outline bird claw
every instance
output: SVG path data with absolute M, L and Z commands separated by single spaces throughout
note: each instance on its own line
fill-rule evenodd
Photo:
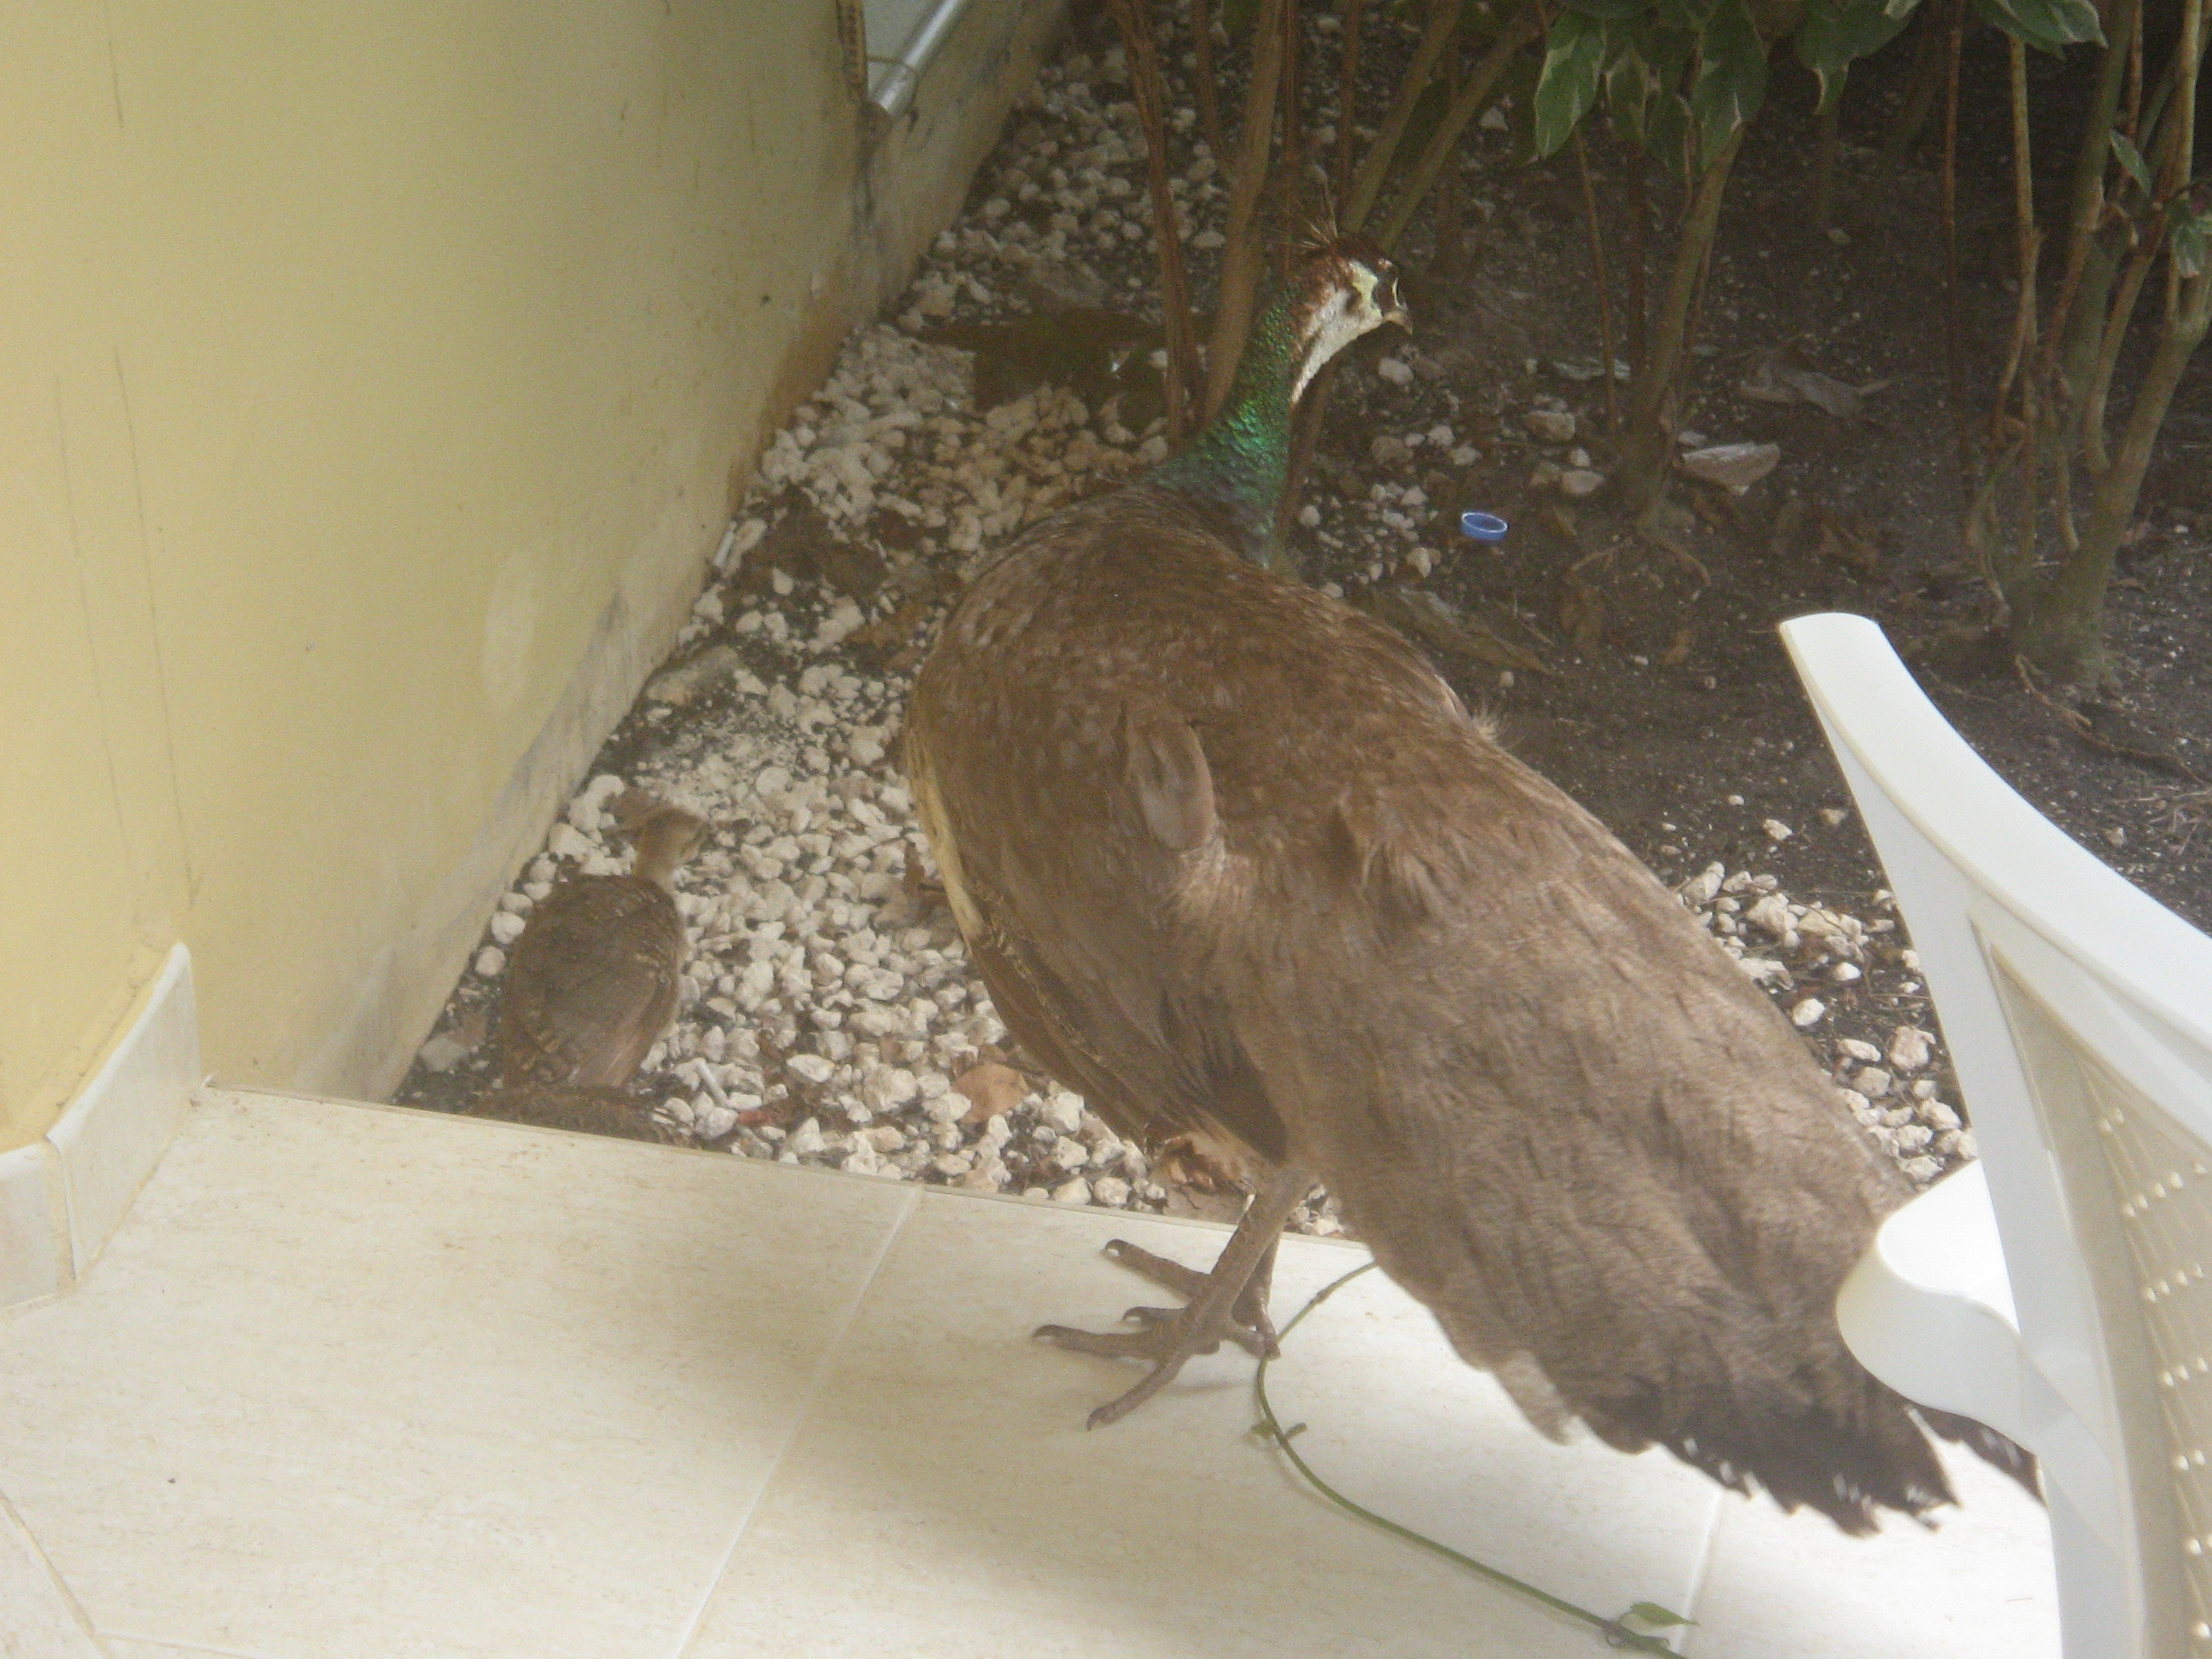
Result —
M 1113 1239 L 1103 1249 L 1103 1253 L 1116 1263 L 1194 1304 L 1200 1300 L 1210 1283 L 1212 1276 L 1119 1239 Z M 1230 1310 L 1229 1328 L 1221 1334 L 1257 1358 L 1277 1358 L 1276 1334 L 1266 1308 L 1272 1273 L 1259 1273 L 1246 1285 Z M 1124 1319 L 1156 1322 L 1159 1317 L 1174 1317 L 1176 1310 L 1133 1309 L 1125 1313 Z
M 1241 1309 L 1232 1309 L 1227 1328 L 1218 1334 L 1222 1339 L 1233 1342 L 1256 1358 L 1278 1357 L 1272 1327 L 1263 1321 L 1258 1328 L 1245 1320 Z M 1182 1316 L 1184 1310 L 1139 1305 L 1124 1310 L 1123 1321 L 1154 1329 L 1171 1323 Z M 1213 1352 L 1212 1347 L 1201 1352 Z
M 1144 1329 L 1127 1333 L 1103 1333 L 1052 1324 L 1039 1327 L 1032 1335 L 1048 1340 L 1065 1350 L 1115 1358 L 1134 1358 L 1151 1362 L 1152 1369 L 1134 1387 L 1091 1412 L 1085 1425 L 1090 1428 L 1103 1426 L 1126 1416 L 1172 1380 L 1189 1357 L 1217 1352 L 1225 1336 L 1234 1339 L 1235 1332 L 1205 1331 L 1188 1310 L 1133 1309 L 1130 1316 L 1141 1316 Z
M 1287 1214 L 1313 1184 L 1303 1170 L 1292 1167 L 1272 1172 L 1208 1273 L 1197 1272 L 1118 1239 L 1108 1243 L 1105 1253 L 1119 1264 L 1188 1297 L 1189 1304 L 1181 1310 L 1133 1308 L 1127 1316 L 1144 1327 L 1136 1332 L 1093 1333 L 1057 1325 L 1042 1326 L 1035 1334 L 1073 1351 L 1150 1361 L 1153 1368 L 1136 1386 L 1090 1413 L 1089 1427 L 1103 1426 L 1125 1416 L 1171 1381 L 1191 1355 L 1216 1352 L 1225 1340 L 1258 1355 L 1273 1356 L 1276 1336 L 1265 1312 L 1279 1231 Z
M 1128 1308 L 1122 1317 L 1141 1328 L 1134 1332 L 1094 1332 L 1059 1325 L 1041 1326 L 1032 1334 L 1066 1350 L 1103 1357 L 1150 1361 L 1152 1368 L 1135 1386 L 1089 1413 L 1087 1427 L 1102 1427 L 1127 1415 L 1173 1379 L 1191 1356 L 1217 1352 L 1225 1340 L 1258 1358 L 1274 1357 L 1275 1333 L 1264 1311 L 1266 1289 L 1256 1275 L 1225 1310 L 1218 1297 L 1211 1299 L 1215 1313 L 1206 1313 L 1212 1277 L 1118 1239 L 1105 1246 L 1105 1253 L 1116 1262 L 1189 1299 L 1189 1305 L 1179 1309 L 1145 1306 Z

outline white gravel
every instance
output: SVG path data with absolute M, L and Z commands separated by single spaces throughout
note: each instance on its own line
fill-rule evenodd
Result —
M 1880 1040 L 1831 1031 L 1831 1006 L 1798 989 L 1803 982 L 1863 985 L 1871 969 L 1917 974 L 1917 955 L 1902 945 L 1891 894 L 1874 894 L 1866 908 L 1878 913 L 1871 921 L 1833 906 L 1794 902 L 1776 878 L 1711 864 L 1675 887 L 1678 896 L 1746 973 L 1777 1000 L 1824 1057 L 1853 1115 L 1896 1158 L 1909 1177 L 1923 1186 L 1975 1151 L 1956 1108 L 1942 1098 L 1946 1063 L 1936 1036 L 1916 1023 L 1925 1006 L 1917 980 L 1904 979 L 1886 996 L 1867 996 L 1852 1015 Z
M 1073 1094 L 1048 1086 L 984 1116 L 953 1084 L 1008 1040 L 947 914 L 912 896 L 908 872 L 933 875 L 894 759 L 915 651 L 853 635 L 901 611 L 933 629 L 945 612 L 936 573 L 969 574 L 1027 523 L 1164 453 L 1159 430 L 1129 431 L 1115 401 L 1092 410 L 1067 391 L 1042 388 L 983 414 L 970 406 L 969 356 L 911 337 L 941 321 L 1016 315 L 1024 283 L 1121 285 L 1121 303 L 1135 309 L 1151 287 L 1151 215 L 1139 135 L 1117 51 L 1049 67 L 1029 113 L 984 169 L 991 195 L 935 241 L 896 316 L 855 331 L 827 381 L 770 442 L 719 573 L 623 734 L 623 769 L 592 777 L 504 896 L 417 1073 L 489 1079 L 489 1050 L 470 1043 L 531 909 L 563 874 L 610 872 L 627 866 L 605 806 L 625 787 L 644 787 L 706 815 L 717 831 L 677 882 L 693 946 L 676 1024 L 647 1060 L 647 1078 L 679 1085 L 658 1109 L 668 1123 L 737 1154 L 1073 1204 L 1225 1216 L 1238 1200 L 1121 1140 Z M 1920 1181 L 1971 1151 L 1971 1138 L 1934 1086 L 1942 1058 L 1924 1033 L 1902 1027 L 1875 1042 L 1824 1034 L 1826 1009 L 1801 983 L 1844 984 L 1883 947 L 1894 923 L 1791 902 L 1775 878 L 1711 866 L 1678 890 L 1717 939 L 1828 1054 L 1850 1108 Z M 1299 514 L 1310 532 L 1377 581 L 1409 561 L 1425 577 L 1439 556 L 1418 544 L 1431 518 L 1419 484 L 1388 481 Z M 802 491 L 838 537 L 871 559 L 894 539 L 869 599 L 769 567 L 778 545 L 773 510 Z M 1200 142 L 1176 191 L 1194 265 L 1204 276 L 1224 203 L 1213 162 Z M 1421 426 L 1407 410 L 1408 430 L 1375 439 L 1377 466 L 1413 473 L 1425 449 L 1463 468 L 1480 458 L 1444 422 Z M 1374 366 L 1390 394 L 1442 371 L 1402 343 Z M 1547 397 L 1525 417 L 1533 439 L 1558 445 L 1574 436 L 1573 417 Z M 1292 1219 L 1306 1231 L 1341 1231 L 1333 1202 L 1317 1197 Z

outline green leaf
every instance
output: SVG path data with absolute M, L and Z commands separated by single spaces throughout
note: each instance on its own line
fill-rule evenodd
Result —
M 2123 134 L 2114 131 L 2109 138 L 2112 155 L 2148 198 L 2154 194 L 2151 175 L 2146 161 L 2134 143 Z
M 1534 146 L 1538 156 L 1550 156 L 1561 148 L 1595 102 L 1607 55 L 1607 23 L 1577 11 L 1563 11 L 1551 27 L 1541 74 L 1534 96 Z
M 1656 161 L 1671 170 L 1687 187 L 1695 180 L 1691 145 L 1693 122 L 1686 88 L 1697 44 L 1695 36 L 1685 30 L 1662 26 L 1650 42 L 1650 54 L 1658 78 L 1658 93 L 1646 116 L 1646 150 Z
M 1652 0 L 1564 0 L 1563 9 L 1576 11 L 1594 18 L 1608 21 L 1630 19 L 1649 13 L 1652 8 Z
M 1219 14 L 1219 19 L 1225 33 L 1233 40 L 1249 33 L 1253 27 L 1260 8 L 1260 0 L 1224 0 Z
M 1510 153 L 1516 165 L 1528 165 L 1539 159 L 1534 141 L 1535 90 L 1540 76 L 1541 60 L 1534 53 L 1516 53 L 1503 79 L 1496 106 L 1505 110 Z
M 2056 55 L 2072 44 L 2105 41 L 2100 24 L 2093 0 L 1972 0 L 1974 13 L 1993 27 L 2029 46 Z
M 2175 268 L 2185 277 L 2194 277 L 2203 272 L 2212 254 L 2212 206 L 2197 207 L 2185 196 L 2176 198 L 2168 207 L 2168 236 Z
M 1657 74 L 1662 90 L 1680 92 L 1686 70 L 1696 53 L 1697 40 L 1694 33 L 1661 25 L 1651 34 L 1646 50 Z
M 1633 1604 L 1624 1615 L 1624 1619 L 1632 1617 L 1655 1629 L 1692 1626 L 1696 1622 L 1651 1601 L 1643 1601 Z
M 1908 18 L 1918 5 L 1920 0 L 1885 0 L 1884 14 L 1901 21 Z
M 1762 103 L 1767 80 L 1766 44 L 1759 35 L 1745 0 L 1720 0 L 1698 38 L 1699 69 L 1690 101 L 1700 131 L 1702 164 L 1710 167 L 1733 134 L 1753 118 Z
M 1615 52 L 1603 78 L 1609 118 L 1615 132 L 1627 143 L 1650 154 L 1656 148 L 1655 125 L 1660 118 L 1657 106 L 1662 100 L 1680 103 L 1679 91 L 1686 65 L 1694 50 L 1694 37 L 1681 30 L 1662 26 L 1655 15 L 1649 14 L 1641 18 L 1613 24 L 1610 33 Z
M 2044 34 L 2060 44 L 2094 43 L 2101 46 L 2106 44 L 2100 17 L 2093 0 L 2002 0 L 2014 12 L 2037 19 Z
M 1603 76 L 1607 112 L 1613 129 L 1621 138 L 1639 150 L 1647 147 L 1649 133 L 1648 112 L 1659 88 L 1657 72 L 1639 42 L 1632 41 L 1617 53 Z
M 1819 107 L 1824 112 L 1832 108 L 1841 94 L 1850 64 L 1885 46 L 1903 28 L 1906 15 L 1890 15 L 1885 0 L 1808 0 L 1803 20 L 1792 41 L 1797 58 L 1818 79 L 1820 94 Z
M 1695 173 L 1691 141 L 1694 124 L 1688 100 L 1678 93 L 1665 93 L 1657 100 L 1650 113 L 1648 153 L 1660 164 L 1670 169 L 1686 189 L 1693 184 Z

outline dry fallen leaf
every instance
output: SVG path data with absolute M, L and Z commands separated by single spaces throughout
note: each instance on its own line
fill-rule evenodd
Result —
M 1806 402 L 1834 417 L 1854 422 L 1863 414 L 1865 398 L 1885 388 L 1887 381 L 1869 382 L 1865 386 L 1855 386 L 1818 371 L 1780 366 L 1771 357 L 1761 362 L 1753 375 L 1737 386 L 1738 394 L 1752 400 L 1780 404 Z
M 1775 514 L 1768 531 L 1768 550 L 1771 556 L 1785 557 L 1794 550 L 1800 532 L 1803 529 L 1810 510 L 1806 497 L 1793 489 Z
M 1681 468 L 1692 477 L 1724 486 L 1739 494 L 1771 472 L 1782 459 L 1779 446 L 1771 442 L 1744 442 L 1710 447 L 1685 453 L 1680 459 Z
M 1172 1188 L 1184 1188 L 1204 1193 L 1234 1195 L 1241 1204 L 1243 1191 L 1234 1176 L 1185 1136 L 1176 1136 L 1164 1144 L 1151 1162 L 1154 1178 Z
M 1442 652 L 1532 672 L 1547 672 L 1540 658 L 1504 639 L 1482 622 L 1468 617 L 1431 592 L 1396 584 L 1387 584 L 1370 590 L 1365 597 L 1366 607 L 1381 620 Z
M 1850 421 L 1857 419 L 1863 410 L 1863 398 L 1860 390 L 1828 375 L 1813 370 L 1781 370 L 1777 377 L 1796 391 L 1803 400 L 1838 419 Z
M 909 599 L 890 613 L 854 630 L 845 643 L 860 650 L 884 650 L 905 645 L 929 616 L 931 603 L 927 598 Z
M 1658 659 L 1659 665 L 1670 668 L 1679 666 L 1687 660 L 1691 653 L 1692 633 L 1689 628 L 1686 627 L 1678 629 L 1669 645 Z
M 1829 558 L 1869 574 L 1879 574 L 1883 568 L 1879 547 L 1871 537 L 1850 520 L 1823 515 L 1818 550 L 1821 557 Z
M 1586 653 L 1593 652 L 1602 641 L 1605 618 L 1604 599 L 1596 588 L 1571 576 L 1559 605 L 1560 623 L 1578 650 Z
M 947 902 L 946 890 L 941 882 L 927 876 L 918 861 L 910 857 L 904 865 L 902 874 L 902 890 L 908 899 L 919 908 L 926 910 L 945 906 Z
M 961 1121 L 969 1123 L 986 1122 L 990 1117 L 1009 1112 L 1030 1091 L 1027 1081 L 1019 1072 L 1004 1064 L 986 1061 L 963 1073 L 953 1083 L 953 1088 L 972 1103 Z

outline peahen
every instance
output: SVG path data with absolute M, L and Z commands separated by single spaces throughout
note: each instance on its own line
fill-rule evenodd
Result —
M 1319 1179 L 1389 1275 L 1431 1309 L 1462 1357 L 1494 1371 L 1534 1426 L 1558 1437 L 1577 1419 L 1624 1451 L 1659 1443 L 1734 1489 L 1753 1486 L 1864 1533 L 1881 1506 L 1917 1514 L 1951 1498 L 1923 1422 L 2030 1479 L 2026 1455 L 1981 1425 L 1916 1413 L 1848 1353 L 1832 1314 L 1838 1285 L 1908 1188 L 1859 1130 L 1786 1021 L 1622 845 L 1571 799 L 1505 752 L 1417 653 L 1379 623 L 1261 567 L 1285 477 L 1291 409 L 1321 364 L 1362 333 L 1404 318 L 1391 267 L 1373 250 L 1340 243 L 1307 256 L 1254 331 L 1225 410 L 1186 451 L 1146 475 L 1031 526 L 968 591 L 919 676 L 904 739 L 913 789 L 956 917 L 1006 1025 L 1026 1049 L 1125 1134 L 1195 1133 L 1241 1156 L 1257 1188 L 1243 1223 L 1207 1276 L 1116 1242 L 1116 1259 L 1191 1298 L 1127 1334 L 1045 1328 L 1063 1346 L 1151 1361 L 1148 1376 L 1091 1419 L 1114 1421 L 1224 1339 L 1263 1351 L 1271 1252 L 1286 1215 Z

